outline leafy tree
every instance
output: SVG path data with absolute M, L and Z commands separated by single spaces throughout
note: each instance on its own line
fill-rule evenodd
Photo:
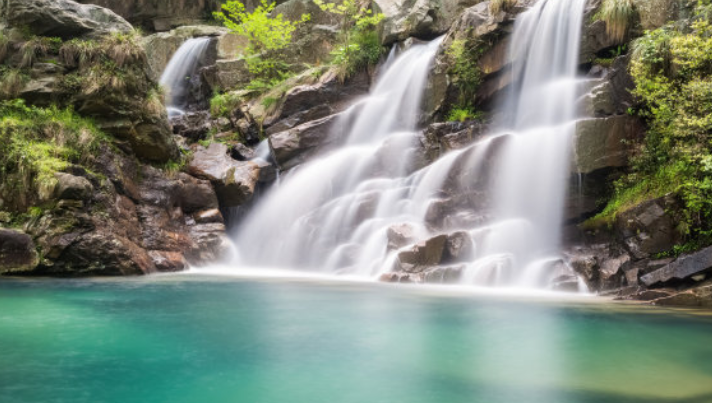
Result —
M 300 24 L 310 20 L 310 14 L 303 14 L 299 21 L 289 21 L 281 14 L 273 15 L 275 3 L 264 0 L 257 6 L 253 12 L 247 12 L 243 3 L 239 1 L 232 0 L 222 5 L 221 11 L 214 13 L 214 17 L 221 22 L 235 34 L 246 38 L 248 42 L 243 55 L 246 61 L 248 69 L 256 78 L 251 87 L 270 87 L 282 81 L 286 76 L 289 66 L 284 60 L 283 54 L 279 51 L 286 48 L 291 42 L 294 33 Z
M 339 42 L 332 54 L 332 63 L 339 67 L 339 76 L 343 79 L 353 74 L 360 69 L 377 63 L 383 51 L 378 34 L 375 28 L 386 17 L 380 13 L 375 13 L 367 6 L 363 6 L 356 0 L 345 0 L 339 4 L 333 3 L 326 3 L 322 0 L 313 0 L 323 11 L 340 16 Z

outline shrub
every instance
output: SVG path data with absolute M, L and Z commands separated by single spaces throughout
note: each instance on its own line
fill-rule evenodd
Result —
M 632 160 L 632 171 L 616 183 L 615 197 L 610 201 L 604 211 L 591 222 L 595 224 L 610 221 L 619 213 L 645 200 L 674 191 L 684 207 L 676 213 L 679 231 L 687 237 L 686 241 L 704 245 L 712 242 L 712 144 L 709 139 L 712 128 L 712 27 L 707 20 L 699 19 L 679 28 L 668 26 L 647 33 L 635 43 L 630 68 L 635 84 L 634 94 L 640 102 L 637 112 L 648 123 L 648 131 Z
M 452 122 L 464 122 L 468 120 L 478 120 L 482 118 L 482 113 L 476 111 L 470 107 L 456 107 L 451 110 L 446 119 L 447 121 Z
M 338 67 L 338 75 L 342 80 L 364 68 L 377 63 L 383 53 L 383 49 L 376 27 L 385 17 L 382 13 L 375 14 L 367 6 L 363 6 L 356 0 L 344 0 L 341 4 L 331 3 L 326 3 L 321 0 L 313 0 L 323 11 L 331 13 L 340 17 L 340 26 L 338 43 L 335 49 L 331 54 L 333 64 Z
M 57 51 L 61 43 L 61 39 L 48 37 L 33 37 L 26 41 L 21 45 L 20 50 L 22 56 L 20 63 L 20 68 L 29 68 L 39 59 L 46 56 L 51 51 Z
M 254 75 L 257 81 L 263 85 L 255 86 L 259 88 L 274 86 L 285 79 L 289 66 L 284 60 L 282 55 L 279 51 L 285 48 L 291 43 L 293 34 L 300 24 L 310 19 L 310 14 L 303 14 L 300 20 L 294 22 L 287 20 L 281 14 L 271 15 L 276 3 L 262 0 L 252 13 L 247 12 L 244 5 L 238 1 L 231 0 L 222 5 L 222 10 L 213 14 L 215 19 L 221 22 L 235 34 L 247 39 L 248 43 L 243 55 L 250 73 Z
M 9 38 L 1 32 L 0 33 L 0 63 L 3 63 L 9 52 L 10 44 Z
M 224 94 L 215 94 L 210 102 L 210 111 L 213 116 L 218 117 L 230 117 L 235 110 L 239 108 L 243 100 L 241 96 L 233 92 L 229 92 Z

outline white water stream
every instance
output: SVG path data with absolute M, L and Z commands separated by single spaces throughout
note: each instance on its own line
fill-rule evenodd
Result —
M 183 43 L 172 57 L 160 78 L 160 83 L 168 92 L 168 97 L 167 108 L 169 116 L 183 115 L 185 106 L 185 99 L 187 94 L 190 77 L 195 71 L 203 57 L 210 41 L 210 38 L 200 37 L 198 38 L 192 38 Z
M 341 146 L 310 161 L 286 174 L 259 202 L 236 230 L 233 238 L 240 252 L 234 266 L 284 268 L 372 277 L 391 270 L 398 251 L 388 250 L 387 230 L 394 225 L 409 224 L 416 239 L 421 241 L 440 232 L 469 231 L 474 241 L 474 253 L 463 275 L 464 284 L 504 286 L 545 287 L 557 274 L 553 262 L 557 261 L 575 115 L 576 77 L 582 16 L 586 0 L 542 0 L 518 18 L 513 34 L 511 54 L 514 83 L 503 107 L 506 124 L 499 125 L 497 132 L 465 149 L 449 153 L 425 168 L 416 171 L 418 148 L 417 121 L 430 64 L 438 49 L 441 39 L 425 44 L 417 44 L 400 54 L 380 76 L 372 94 L 343 113 L 331 136 L 341 138 Z M 433 225 L 434 210 L 448 201 L 446 195 L 469 195 L 474 199 Z M 493 207 L 486 212 L 478 210 L 477 189 L 484 190 Z

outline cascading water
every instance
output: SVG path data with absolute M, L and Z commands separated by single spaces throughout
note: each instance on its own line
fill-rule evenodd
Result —
M 189 78 L 195 71 L 203 57 L 210 41 L 210 38 L 200 37 L 198 38 L 191 38 L 181 45 L 169 62 L 160 78 L 160 84 L 169 91 L 168 96 L 168 110 L 169 116 L 174 116 L 184 114 L 183 109 L 186 105 L 186 98 L 188 90 Z
M 416 190 L 415 179 L 407 176 L 412 161 L 406 154 L 415 151 L 417 142 L 416 128 L 421 98 L 426 81 L 430 62 L 436 54 L 440 39 L 426 44 L 416 44 L 402 54 L 382 76 L 371 95 L 344 112 L 332 135 L 341 137 L 343 145 L 336 150 L 307 163 L 285 176 L 277 187 L 267 194 L 239 227 L 234 239 L 240 250 L 241 264 L 253 266 L 265 266 L 354 273 L 371 276 L 381 270 L 386 257 L 385 231 L 392 224 L 404 221 L 420 222 L 418 202 L 407 197 Z M 350 130 L 343 134 L 338 128 L 349 126 Z
M 567 180 L 569 175 L 571 139 L 575 129 L 577 91 L 580 86 L 576 76 L 583 16 L 586 0 L 548 0 L 539 2 L 520 16 L 515 24 L 510 52 L 513 84 L 505 101 L 502 122 L 499 126 L 503 134 L 490 189 L 494 207 L 492 223 L 478 245 L 478 258 L 469 267 L 465 276 L 467 282 L 493 284 L 515 284 L 521 286 L 541 286 L 551 280 L 548 270 L 557 259 L 559 248 Z
M 413 243 L 443 232 L 466 231 L 472 236 L 473 250 L 461 280 L 467 284 L 543 286 L 555 275 L 549 272 L 557 255 L 568 171 L 576 89 L 576 73 L 582 16 L 586 0 L 542 0 L 518 19 L 513 36 L 511 53 L 514 82 L 503 108 L 508 125 L 500 124 L 498 132 L 464 149 L 448 153 L 430 165 L 417 171 L 418 141 L 416 130 L 421 101 L 429 67 L 441 41 L 415 45 L 390 61 L 391 65 L 381 74 L 372 94 L 343 113 L 332 134 L 341 138 L 341 146 L 291 171 L 259 202 L 233 235 L 240 250 L 239 266 L 294 269 L 373 276 L 392 270 L 399 252 L 412 246 L 388 245 L 388 229 L 407 227 L 408 238 Z M 450 202 L 450 213 L 435 225 L 433 212 Z M 483 193 L 492 203 L 479 203 Z

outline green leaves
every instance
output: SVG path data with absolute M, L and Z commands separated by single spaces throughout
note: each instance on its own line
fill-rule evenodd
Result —
M 252 13 L 248 13 L 242 3 L 232 0 L 222 5 L 222 11 L 214 13 L 214 17 L 221 22 L 235 34 L 246 38 L 248 42 L 244 55 L 248 69 L 255 77 L 251 86 L 253 89 L 262 91 L 283 81 L 288 74 L 289 65 L 283 61 L 283 56 L 279 51 L 285 48 L 292 42 L 293 34 L 300 24 L 310 20 L 310 14 L 302 14 L 300 21 L 287 21 L 282 14 L 272 15 L 276 3 L 262 0 Z

